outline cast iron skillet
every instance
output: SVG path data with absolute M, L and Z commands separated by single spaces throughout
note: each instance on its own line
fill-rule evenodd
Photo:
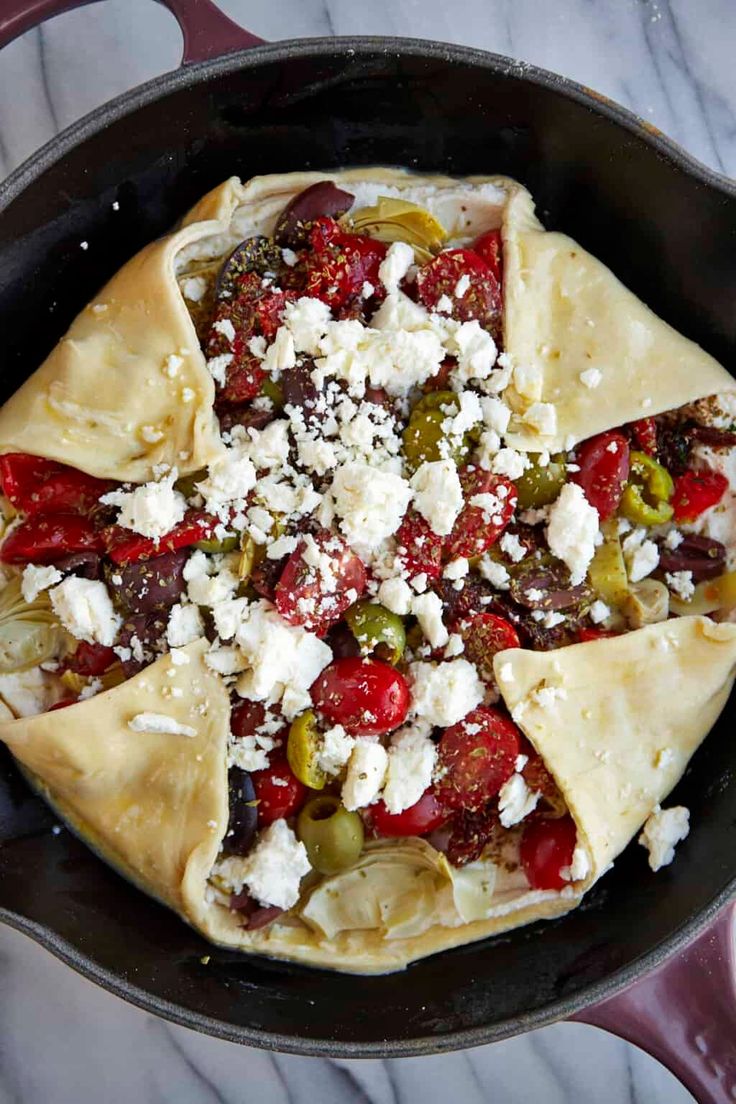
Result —
M 165 230 L 203 193 L 229 175 L 379 163 L 452 173 L 506 173 L 528 185 L 548 226 L 567 230 L 603 260 L 652 307 L 728 365 L 736 344 L 736 189 L 622 109 L 557 76 L 482 51 L 411 40 L 362 38 L 262 44 L 221 15 L 208 0 L 166 0 L 185 33 L 186 65 L 106 105 L 56 138 L 16 171 L 0 189 L 0 331 L 3 335 L 2 401 L 33 371 L 92 293 L 138 248 Z M 0 916 L 115 993 L 170 1019 L 228 1039 L 303 1053 L 350 1056 L 422 1054 L 492 1041 L 575 1013 L 641 1041 L 679 1072 L 702 1101 L 726 1100 L 736 1077 L 727 955 L 730 913 L 671 967 L 661 962 L 706 929 L 736 890 L 736 785 L 732 700 L 673 797 L 691 808 L 693 831 L 673 866 L 652 877 L 641 849 L 632 846 L 574 914 L 419 962 L 408 973 L 364 980 L 250 958 L 213 948 L 174 916 L 123 881 L 66 831 L 53 834 L 54 817 L 27 789 L 6 754 L 0 761 Z M 76 6 L 77 0 L 6 1 L 0 21 L 0 45 L 47 15 Z M 654 979 L 612 1000 L 612 996 L 658 965 Z

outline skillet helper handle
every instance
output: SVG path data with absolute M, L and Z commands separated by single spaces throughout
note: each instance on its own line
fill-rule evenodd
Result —
M 182 32 L 184 44 L 182 65 L 206 60 L 262 44 L 264 40 L 242 28 L 228 17 L 210 0 L 159 0 L 174 14 Z M 0 48 L 27 31 L 55 16 L 96 1 L 92 0 L 2 0 L 0 7 Z
M 687 948 L 619 994 L 573 1016 L 572 1020 L 598 1026 L 639 1046 L 664 1064 L 694 1096 L 698 1104 L 733 1104 L 736 1094 L 736 905 L 730 905 L 721 911 L 711 926 Z

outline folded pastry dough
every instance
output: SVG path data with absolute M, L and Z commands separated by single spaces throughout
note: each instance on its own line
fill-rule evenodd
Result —
M 108 861 L 217 944 L 350 972 L 379 973 L 399 969 L 418 958 L 570 910 L 630 841 L 652 811 L 678 781 L 692 755 L 714 723 L 730 692 L 736 668 L 736 625 L 716 624 L 702 617 L 682 617 L 619 636 L 542 653 L 519 649 L 498 653 L 495 668 L 506 704 L 553 774 L 575 821 L 589 871 L 561 892 L 529 890 L 523 879 L 484 859 L 455 871 L 429 843 L 411 838 L 370 843 L 354 869 L 332 877 L 309 876 L 295 912 L 261 930 L 245 931 L 242 916 L 219 901 L 207 880 L 228 825 L 227 746 L 229 703 L 226 690 L 204 661 L 208 643 L 202 640 L 180 651 L 190 662 L 176 664 L 167 655 L 121 686 L 63 710 L 1 725 L 0 736 L 61 816 Z M 129 722 L 144 711 L 163 715 L 195 731 L 194 735 L 133 730 Z

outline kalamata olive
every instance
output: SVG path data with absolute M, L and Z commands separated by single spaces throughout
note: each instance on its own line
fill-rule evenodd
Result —
M 495 591 L 490 584 L 475 575 L 470 575 L 465 578 L 463 589 L 457 590 L 451 580 L 443 578 L 439 579 L 433 584 L 443 602 L 444 611 L 443 618 L 446 624 L 450 624 L 470 615 L 486 610 L 493 612 L 497 612 L 492 605 L 499 596 L 499 592 Z
M 239 278 L 247 273 L 254 272 L 262 276 L 268 273 L 275 273 L 282 263 L 281 252 L 268 237 L 256 236 L 245 240 L 236 247 L 223 264 L 216 282 L 216 295 L 218 299 L 231 297 Z
M 102 574 L 102 557 L 97 553 L 91 551 L 70 554 L 56 561 L 55 565 L 59 571 L 87 579 L 96 580 L 100 579 Z
M 222 849 L 227 855 L 245 855 L 250 848 L 257 830 L 258 818 L 255 789 L 250 774 L 238 767 L 230 767 L 228 774 L 229 806 L 229 817 L 228 828 L 222 843 Z
M 163 613 L 134 615 L 123 622 L 118 638 L 118 644 L 123 647 L 131 648 L 131 658 L 122 660 L 123 671 L 128 679 L 150 663 L 165 650 L 166 640 L 167 614 Z
M 181 549 L 149 560 L 125 565 L 106 565 L 105 572 L 114 605 L 123 612 L 130 615 L 145 614 L 168 608 L 178 601 L 186 586 L 183 576 L 183 569 L 189 553 L 189 549 Z
M 251 575 L 250 582 L 254 589 L 262 596 L 272 601 L 275 596 L 276 586 L 289 558 L 284 557 L 279 560 L 264 559 L 254 567 Z
M 387 392 L 384 388 L 367 386 L 364 395 L 364 401 L 387 408 L 391 406 L 391 399 Z
M 668 549 L 666 545 L 660 545 L 660 555 L 659 566 L 662 571 L 669 573 L 684 571 L 691 571 L 694 582 L 716 577 L 723 572 L 726 560 L 726 547 L 720 542 L 710 538 L 687 534 L 676 549 Z
M 510 593 L 515 602 L 530 609 L 552 611 L 561 611 L 574 610 L 590 599 L 590 588 L 584 584 L 574 587 L 569 585 L 569 577 L 564 569 L 553 566 L 536 565 L 532 564 L 529 569 L 511 578 L 509 586 Z
M 261 430 L 273 420 L 276 412 L 273 408 L 266 410 L 253 408 L 252 403 L 235 405 L 224 405 L 217 410 L 221 432 L 230 431 L 236 426 Z
M 333 655 L 336 659 L 356 656 L 360 655 L 360 645 L 344 620 L 331 626 L 324 641 L 332 648 Z
M 232 895 L 229 904 L 230 910 L 240 912 L 244 918 L 243 927 L 248 930 L 255 930 L 266 926 L 274 921 L 284 910 L 276 906 L 260 906 L 247 890 L 243 890 L 241 893 Z
M 673 477 L 683 474 L 689 465 L 693 442 L 691 432 L 692 426 L 684 423 L 673 423 L 665 422 L 657 426 L 657 460 Z
M 285 404 L 304 409 L 310 414 L 314 414 L 319 392 L 311 376 L 314 365 L 308 358 L 302 358 L 302 363 L 294 368 L 283 372 L 281 376 L 281 383 Z
M 297 248 L 305 244 L 308 236 L 308 224 L 321 216 L 339 217 L 352 207 L 355 197 L 346 191 L 338 188 L 330 181 L 321 181 L 307 188 L 292 199 L 283 210 L 277 221 L 274 233 L 274 239 L 278 245 L 293 248 Z
M 716 449 L 721 448 L 729 448 L 736 445 L 736 433 L 729 429 L 721 429 L 714 426 L 708 426 L 696 424 L 690 428 L 689 433 L 692 438 L 700 443 L 704 444 Z

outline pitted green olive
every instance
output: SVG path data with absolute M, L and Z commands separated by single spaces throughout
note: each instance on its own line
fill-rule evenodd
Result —
M 530 465 L 515 482 L 518 494 L 518 505 L 520 509 L 537 509 L 551 503 L 557 498 L 566 478 L 566 465 L 564 455 L 558 454 L 551 456 L 547 464 L 542 466 L 539 462 L 539 454 L 527 454 Z
M 412 415 L 402 437 L 405 462 L 410 471 L 415 471 L 424 463 L 450 458 L 459 466 L 464 462 L 471 450 L 473 444 L 466 433 L 461 436 L 448 435 L 445 428 L 448 416 L 442 409 L 429 409 Z
M 402 619 L 378 603 L 365 600 L 357 603 L 348 609 L 345 615 L 345 619 L 358 644 L 363 655 L 375 654 L 377 658 L 395 665 L 402 657 L 406 643 L 406 635 Z
M 301 811 L 297 821 L 297 835 L 304 844 L 311 864 L 318 872 L 325 874 L 336 874 L 352 866 L 360 856 L 364 841 L 364 825 L 358 813 L 347 811 L 335 795 L 321 795 L 307 803 Z
M 202 482 L 207 479 L 208 472 L 206 468 L 185 476 L 181 476 L 175 483 L 175 490 L 179 491 L 185 498 L 189 499 L 198 493 L 197 491 L 196 484 Z
M 195 543 L 194 547 L 199 550 L 212 555 L 232 552 L 239 547 L 239 537 L 236 535 L 229 535 L 220 539 L 213 538 L 201 540 Z

